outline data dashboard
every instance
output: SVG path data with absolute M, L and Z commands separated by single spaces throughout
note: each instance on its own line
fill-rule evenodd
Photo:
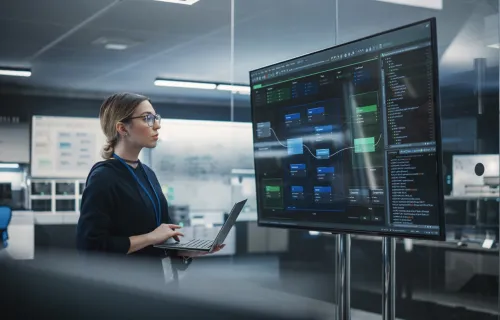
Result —
M 442 239 L 444 234 L 440 142 L 439 99 L 435 27 L 435 19 L 430 19 L 370 37 L 256 70 L 250 72 L 255 165 L 259 224 L 268 226 L 337 232 L 371 233 L 435 239 Z

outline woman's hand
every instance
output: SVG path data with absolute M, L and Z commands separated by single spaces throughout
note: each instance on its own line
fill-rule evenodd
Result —
M 225 247 L 225 244 L 224 244 L 216 246 L 211 252 L 206 252 L 188 251 L 184 251 L 186 252 L 179 251 L 179 256 L 184 257 L 188 257 L 192 258 L 195 257 L 202 256 L 220 251 L 221 249 Z
M 179 241 L 179 236 L 185 236 L 180 232 L 175 230 L 180 228 L 182 227 L 177 225 L 171 224 L 162 224 L 153 231 L 149 233 L 148 232 L 148 236 L 152 245 L 154 245 L 162 243 L 166 241 L 170 238 L 174 238 L 174 240 Z

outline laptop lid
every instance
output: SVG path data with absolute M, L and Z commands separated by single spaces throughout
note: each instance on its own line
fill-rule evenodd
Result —
M 235 204 L 231 210 L 231 211 L 228 218 L 223 225 L 220 230 L 212 246 L 213 247 L 223 243 L 231 229 L 235 223 L 238 217 L 247 201 L 247 199 L 244 200 L 239 202 Z

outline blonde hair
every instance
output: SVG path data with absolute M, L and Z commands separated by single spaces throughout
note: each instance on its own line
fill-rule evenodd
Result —
M 138 105 L 144 101 L 150 100 L 146 97 L 141 95 L 130 93 L 118 93 L 112 95 L 104 100 L 103 104 L 101 106 L 99 115 L 101 128 L 106 138 L 106 142 L 101 151 L 101 155 L 105 160 L 112 158 L 116 144 L 119 140 L 119 135 L 116 129 L 116 124 L 125 120 L 132 115 Z

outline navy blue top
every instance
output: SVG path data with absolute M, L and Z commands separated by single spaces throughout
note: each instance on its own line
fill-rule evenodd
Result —
M 130 247 L 129 237 L 149 233 L 157 227 L 157 223 L 153 204 L 148 196 L 140 186 L 124 164 L 115 159 L 97 162 L 90 171 L 82 197 L 80 213 L 77 229 L 77 246 L 78 250 L 108 252 L 126 254 Z M 171 223 L 168 211 L 168 204 L 155 174 L 149 167 L 140 163 L 134 170 L 137 176 L 150 193 L 156 199 L 149 183 L 151 182 L 160 199 L 161 209 L 161 223 Z M 156 256 L 165 256 L 163 251 L 150 246 L 131 254 L 133 255 Z

